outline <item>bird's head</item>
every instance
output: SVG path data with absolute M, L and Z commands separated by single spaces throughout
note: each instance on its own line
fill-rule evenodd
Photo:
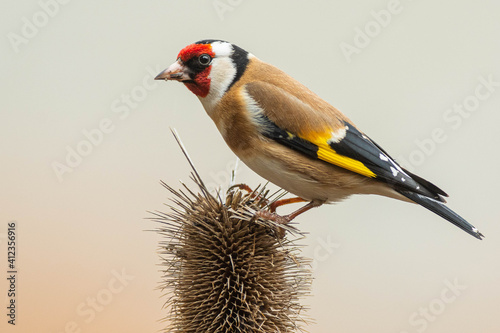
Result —
M 233 84 L 240 78 L 248 63 L 249 53 L 235 45 L 221 40 L 202 40 L 187 46 L 180 51 L 175 62 L 170 66 L 155 77 L 155 80 L 175 80 L 184 83 L 189 90 L 199 97 L 204 98 L 210 94 L 219 97 Z

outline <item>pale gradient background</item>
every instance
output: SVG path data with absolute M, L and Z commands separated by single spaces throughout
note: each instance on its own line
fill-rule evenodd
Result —
M 419 155 L 416 140 L 429 139 L 434 128 L 442 129 L 447 139 L 412 167 L 421 175 L 437 183 L 450 194 L 449 205 L 480 228 L 487 238 L 481 242 L 424 209 L 396 201 L 374 197 L 355 197 L 339 205 L 322 207 L 300 217 L 300 228 L 308 233 L 305 254 L 315 260 L 313 297 L 306 300 L 317 323 L 309 327 L 310 332 L 430 332 L 498 332 L 500 327 L 500 220 L 498 192 L 500 101 L 500 86 L 455 129 L 443 117 L 447 109 L 474 95 L 480 76 L 500 82 L 500 3 L 496 1 L 400 1 L 401 10 L 390 23 L 348 62 L 339 48 L 342 42 L 352 44 L 357 30 L 374 21 L 370 12 L 387 8 L 389 1 L 227 1 L 69 1 L 16 52 L 8 38 L 9 33 L 21 34 L 24 16 L 29 20 L 41 10 L 37 0 L 1 2 L 1 37 L 0 206 L 0 271 L 6 272 L 6 230 L 8 221 L 18 221 L 19 271 L 17 326 L 6 325 L 5 306 L 1 312 L 1 332 L 72 332 L 106 332 L 157 332 L 166 325 L 158 320 L 164 316 L 160 291 L 155 290 L 160 280 L 157 251 L 158 237 L 151 230 L 157 225 L 146 219 L 148 210 L 163 210 L 169 194 L 158 184 L 160 179 L 176 187 L 179 179 L 188 180 L 188 168 L 168 128 L 177 128 L 206 183 L 224 183 L 234 158 L 198 101 L 182 84 L 152 81 L 152 76 L 174 61 L 179 50 L 187 44 L 205 38 L 227 39 L 286 71 L 340 109 L 396 158 L 409 161 Z M 64 163 L 68 146 L 74 148 L 85 139 L 81 131 L 94 129 L 107 117 L 114 129 L 60 182 L 51 165 L 55 161 Z M 442 308 L 441 293 L 448 294 L 445 282 L 456 280 L 466 287 L 454 301 Z M 424 326 L 408 321 L 413 313 L 431 305 L 439 314 Z M 123 96 L 142 92 L 144 83 L 149 89 L 131 109 L 120 100 Z M 243 166 L 238 179 L 254 186 L 263 181 Z M 92 312 L 86 303 L 90 298 L 111 296 L 100 310 Z M 0 300 L 6 295 L 5 272 L 0 274 Z M 112 273 L 123 270 L 129 279 L 121 284 Z M 225 5 L 226 12 L 218 12 L 216 6 Z

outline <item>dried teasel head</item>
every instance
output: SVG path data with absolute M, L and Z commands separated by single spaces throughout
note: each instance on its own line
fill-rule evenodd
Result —
M 300 257 L 300 249 L 293 240 L 277 237 L 278 229 L 274 222 L 255 217 L 255 212 L 266 207 L 273 199 L 265 189 L 248 193 L 235 189 L 229 190 L 224 197 L 211 195 L 197 174 L 192 175 L 201 192 L 196 194 L 185 186 L 185 190 L 176 190 L 162 183 L 174 196 L 168 213 L 156 212 L 154 219 L 161 223 L 158 231 L 163 239 L 160 244 L 161 264 L 164 268 L 162 286 L 169 298 L 166 304 L 171 310 L 167 318 L 169 332 L 294 332 L 303 331 L 303 326 L 306 322 L 305 309 L 299 301 L 310 292 L 311 278 L 308 260 Z

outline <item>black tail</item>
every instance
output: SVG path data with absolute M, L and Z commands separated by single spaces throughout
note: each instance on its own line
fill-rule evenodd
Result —
M 399 193 L 433 212 L 475 237 L 481 240 L 484 236 L 472 225 L 449 208 L 443 203 L 428 197 L 424 196 L 420 194 L 405 190 L 396 189 Z

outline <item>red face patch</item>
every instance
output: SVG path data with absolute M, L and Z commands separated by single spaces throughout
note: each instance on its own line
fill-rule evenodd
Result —
M 187 81 L 183 82 L 188 89 L 196 95 L 201 97 L 205 97 L 208 95 L 210 88 L 210 79 L 208 76 L 210 72 L 211 67 L 208 67 L 203 71 L 196 75 L 193 81 Z
M 196 74 L 192 81 L 188 81 L 184 82 L 184 83 L 189 90 L 198 96 L 202 97 L 206 97 L 208 95 L 210 88 L 210 80 L 209 76 L 211 69 L 211 65 L 202 71 Z M 198 57 L 203 54 L 207 54 L 214 58 L 215 54 L 212 50 L 212 46 L 209 44 L 192 44 L 187 46 L 179 52 L 178 57 L 182 62 L 186 63 L 193 58 Z
M 187 46 L 179 52 L 178 56 L 183 62 L 187 62 L 189 60 L 194 57 L 200 56 L 200 55 L 205 53 L 210 55 L 212 57 L 216 56 L 215 55 L 215 54 L 212 50 L 212 46 L 209 44 L 192 44 Z

